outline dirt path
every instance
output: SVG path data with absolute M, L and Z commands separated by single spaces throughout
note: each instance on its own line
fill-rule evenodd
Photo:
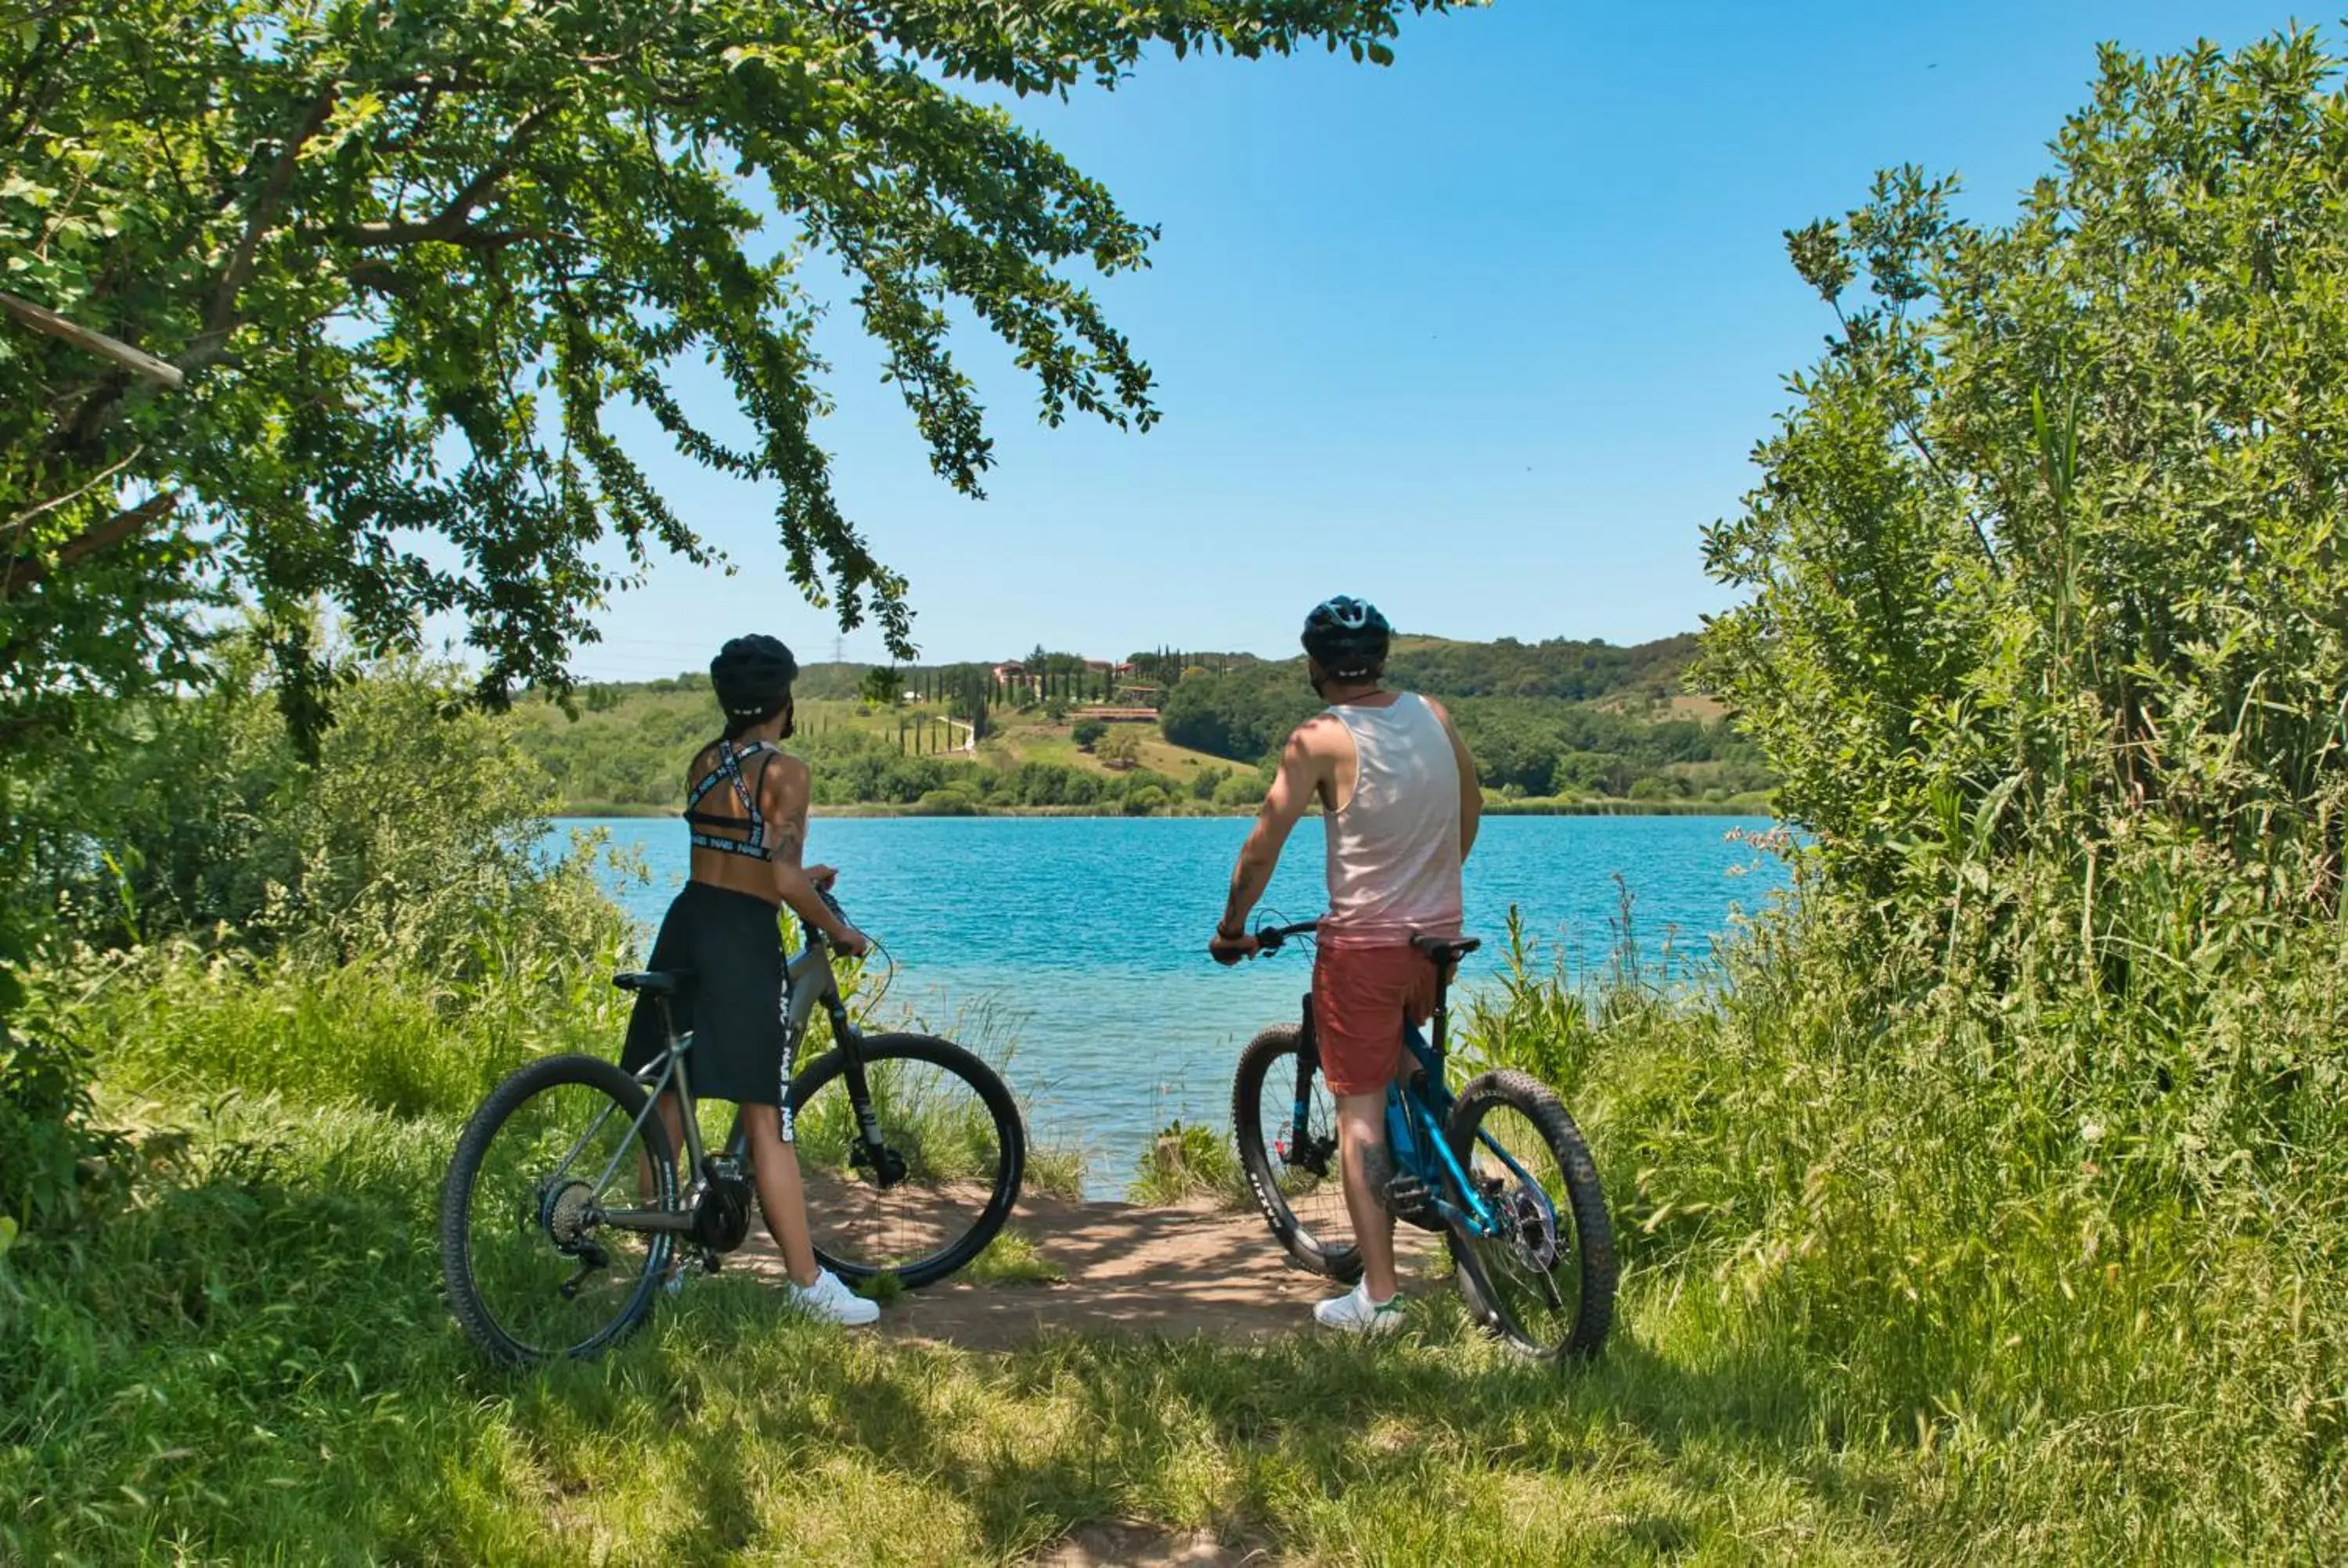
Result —
M 992 1351 L 1025 1342 L 1045 1330 L 1137 1333 L 1179 1337 L 1200 1333 L 1232 1341 L 1287 1334 L 1309 1327 L 1311 1305 L 1338 1287 L 1292 1267 L 1258 1214 L 1200 1206 L 1147 1207 L 1111 1202 L 1083 1203 L 1024 1196 L 1010 1224 L 1066 1278 L 1055 1283 L 974 1284 L 959 1277 L 901 1297 L 885 1307 L 880 1327 L 891 1337 Z M 1432 1235 L 1405 1227 L 1398 1238 L 1407 1290 L 1441 1244 Z M 759 1230 L 732 1262 L 780 1278 L 780 1258 Z

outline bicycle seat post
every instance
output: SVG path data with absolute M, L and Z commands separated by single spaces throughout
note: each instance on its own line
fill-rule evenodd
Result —
M 1462 937 L 1447 938 L 1421 933 L 1412 935 L 1411 945 L 1435 965 L 1437 983 L 1433 1021 L 1433 1051 L 1439 1062 L 1446 1048 L 1447 1019 L 1447 989 L 1452 968 L 1466 956 L 1480 947 L 1479 939 Z
M 1432 1024 L 1433 1033 L 1432 1050 L 1438 1066 L 1445 1061 L 1447 1038 L 1448 968 L 1438 962 L 1436 967 L 1437 974 L 1437 988 Z

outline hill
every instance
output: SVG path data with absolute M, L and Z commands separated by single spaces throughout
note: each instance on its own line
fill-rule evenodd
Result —
M 936 811 L 1037 809 L 1150 813 L 1252 810 L 1282 737 L 1317 708 L 1300 658 L 1274 661 L 1241 653 L 1144 651 L 1113 662 L 1037 650 L 1017 661 L 899 666 L 876 682 L 874 665 L 822 662 L 801 671 L 798 750 L 812 764 L 819 805 L 911 807 Z M 1682 636 L 1627 648 L 1593 641 L 1473 641 L 1411 635 L 1397 640 L 1390 669 L 1395 682 L 1446 702 L 1475 754 L 1494 805 L 1680 808 L 1751 806 L 1770 783 L 1757 754 L 1710 705 L 1681 689 L 1694 639 Z M 567 812 L 673 811 L 681 804 L 684 759 L 714 729 L 705 676 L 689 671 L 671 679 L 588 688 L 570 712 L 551 702 L 524 702 L 512 718 L 519 742 L 556 778 Z

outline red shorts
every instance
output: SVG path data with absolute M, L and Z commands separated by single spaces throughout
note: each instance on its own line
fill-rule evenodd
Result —
M 1318 945 L 1313 978 L 1313 1013 L 1322 1071 L 1334 1095 L 1380 1092 L 1396 1077 L 1403 1061 L 1403 1033 L 1406 1023 L 1425 1023 L 1433 1013 L 1437 968 L 1426 956 L 1407 945 L 1345 946 L 1324 940 Z

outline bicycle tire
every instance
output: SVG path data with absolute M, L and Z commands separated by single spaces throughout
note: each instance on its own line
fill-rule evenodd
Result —
M 1446 1135 L 1463 1169 L 1478 1170 L 1478 1132 L 1489 1112 L 1501 1107 L 1515 1111 L 1546 1145 L 1564 1189 L 1562 1206 L 1550 1193 L 1547 1217 L 1536 1214 L 1529 1221 L 1536 1237 L 1529 1245 L 1521 1233 L 1500 1238 L 1479 1238 L 1456 1222 L 1447 1238 L 1455 1262 L 1457 1285 L 1472 1316 L 1488 1331 L 1519 1350 L 1540 1358 L 1586 1358 L 1599 1353 L 1611 1327 L 1618 1275 L 1610 1222 L 1593 1160 L 1576 1125 L 1556 1092 L 1523 1072 L 1506 1070 L 1484 1073 L 1467 1084 L 1455 1106 Z M 1497 1286 L 1490 1264 L 1509 1264 L 1524 1277 L 1554 1282 L 1560 1271 L 1555 1264 L 1544 1268 L 1538 1255 L 1543 1241 L 1555 1252 L 1560 1236 L 1538 1235 L 1560 1213 L 1571 1218 L 1574 1301 L 1562 1333 L 1529 1328 L 1507 1291 Z M 1486 1161 L 1488 1169 L 1507 1173 L 1496 1159 Z
M 522 1365 L 560 1357 L 585 1358 L 620 1343 L 645 1319 L 677 1240 L 669 1233 L 633 1233 L 646 1235 L 646 1255 L 634 1287 L 609 1323 L 574 1344 L 560 1347 L 535 1346 L 512 1334 L 484 1298 L 476 1272 L 469 1217 L 484 1162 L 498 1134 L 531 1099 L 548 1091 L 572 1084 L 604 1093 L 632 1128 L 639 1122 L 657 1184 L 655 1207 L 675 1206 L 677 1188 L 674 1154 L 661 1118 L 643 1115 L 647 1101 L 644 1087 L 613 1061 L 582 1053 L 541 1058 L 513 1071 L 492 1090 L 466 1122 L 451 1159 L 440 1195 L 439 1236 L 444 1285 L 450 1311 L 470 1339 L 491 1358 L 506 1365 Z
M 1301 1030 L 1295 1025 L 1270 1028 L 1259 1033 L 1241 1054 L 1234 1079 L 1232 1111 L 1235 1140 L 1249 1184 L 1264 1219 L 1292 1262 L 1303 1270 L 1348 1285 L 1360 1279 L 1363 1265 L 1344 1203 L 1341 1176 L 1335 1166 L 1334 1122 L 1328 1129 L 1330 1169 L 1313 1178 L 1317 1195 L 1334 1196 L 1334 1214 L 1325 1204 L 1316 1204 L 1312 1224 L 1295 1210 L 1285 1189 L 1290 1170 L 1284 1155 L 1266 1144 L 1262 1117 L 1267 1082 L 1283 1085 L 1273 1100 L 1274 1106 L 1290 1106 Z M 1344 1240 L 1338 1240 L 1334 1226 L 1342 1222 Z
M 902 1191 L 902 1187 L 882 1187 L 850 1172 L 826 1171 L 812 1162 L 810 1108 L 829 1085 L 843 1077 L 847 1060 L 838 1049 L 827 1053 L 794 1077 L 788 1096 L 795 1122 L 814 1251 L 822 1265 L 853 1284 L 891 1273 L 906 1288 L 919 1288 L 952 1275 L 975 1258 L 998 1235 L 1015 1204 L 1024 1173 L 1025 1144 L 1024 1125 L 1015 1100 L 999 1075 L 974 1054 L 950 1040 L 918 1034 L 883 1034 L 862 1039 L 860 1050 L 870 1080 L 895 1063 L 919 1063 L 962 1081 L 984 1109 L 998 1149 L 993 1172 L 961 1178 L 941 1171 L 928 1189 L 934 1196 L 951 1186 L 986 1187 L 966 1223 L 951 1217 L 940 1223 L 934 1245 L 911 1259 L 875 1257 L 868 1242 L 855 1256 L 849 1241 L 860 1227 L 840 1219 L 838 1202 L 826 1203 L 816 1189 L 829 1179 L 838 1183 L 838 1197 Z M 902 1214 L 882 1217 L 860 1228 L 875 1243 L 883 1228 L 908 1241 L 919 1233 Z M 910 1141 L 918 1151 L 923 1138 L 919 1129 L 884 1126 L 884 1143 L 894 1149 Z

